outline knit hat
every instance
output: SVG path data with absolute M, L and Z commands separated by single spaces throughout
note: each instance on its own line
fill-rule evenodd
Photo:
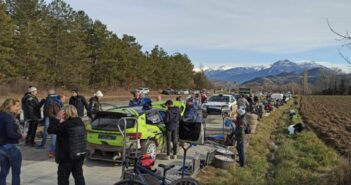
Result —
M 29 87 L 28 90 L 29 93 L 36 91 L 37 91 L 37 88 L 35 87 Z
M 97 93 L 93 94 L 98 97 L 103 97 L 103 93 L 99 90 L 95 92 Z

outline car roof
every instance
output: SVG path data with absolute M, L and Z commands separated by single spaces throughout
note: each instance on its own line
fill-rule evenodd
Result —
M 226 94 L 215 94 L 210 97 L 215 96 L 232 96 L 234 95 Z

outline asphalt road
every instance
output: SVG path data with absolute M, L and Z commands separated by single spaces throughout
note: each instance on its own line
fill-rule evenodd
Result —
M 57 165 L 53 159 L 48 158 L 48 149 L 38 149 L 21 145 L 21 148 L 23 159 L 21 178 L 22 185 L 57 185 Z M 87 185 L 112 185 L 118 181 L 121 175 L 121 166 L 116 163 L 86 160 L 83 169 L 86 182 Z M 173 164 L 177 166 L 169 172 L 168 178 L 173 179 L 179 178 L 179 175 L 183 156 L 183 152 L 181 149 L 178 153 L 178 159 L 174 160 L 164 160 L 158 159 L 156 165 L 161 163 L 164 164 Z M 206 157 L 207 151 L 215 150 L 213 147 L 198 145 L 189 149 L 187 159 L 187 163 L 192 163 L 192 159 L 196 154 L 200 154 L 202 158 Z M 219 115 L 214 117 L 209 117 L 208 120 L 212 120 L 207 123 L 207 133 L 213 134 L 222 132 L 218 132 L 222 126 L 222 119 Z M 70 179 L 70 184 L 75 184 L 72 176 Z M 6 182 L 11 183 L 11 178 L 9 175 Z M 40 139 L 35 142 L 39 143 Z M 158 157 L 162 158 L 162 154 Z

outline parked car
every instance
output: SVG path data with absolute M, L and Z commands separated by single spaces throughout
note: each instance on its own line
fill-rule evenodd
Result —
M 189 95 L 190 94 L 189 90 L 184 90 L 183 93 L 185 95 Z
M 144 88 L 142 87 L 136 90 L 143 94 L 147 94 L 146 95 L 150 93 L 150 92 L 149 88 Z
M 165 125 L 163 121 L 167 107 L 163 104 L 166 102 L 154 102 L 152 110 L 143 110 L 142 107 L 128 107 L 112 108 L 108 110 L 96 113 L 94 118 L 91 123 L 86 126 L 88 134 L 87 137 L 88 145 L 87 149 L 88 151 L 88 159 L 110 161 L 117 162 L 122 160 L 123 144 L 123 136 L 119 130 L 118 125 L 124 130 L 124 123 L 123 119 L 127 119 L 127 124 L 125 130 L 127 137 L 128 148 L 133 142 L 136 149 L 142 154 L 147 154 L 154 158 L 156 158 L 157 153 L 166 149 L 165 144 L 166 138 L 165 129 Z M 180 108 L 184 114 L 185 104 L 184 103 L 175 101 L 173 105 L 180 107 Z
M 180 95 L 188 95 L 189 93 L 189 91 L 188 90 L 180 89 L 181 90 L 177 90 L 176 89 L 175 94 Z
M 235 105 L 236 107 L 237 103 L 237 102 L 234 96 L 227 94 L 217 94 L 212 96 L 211 96 L 205 104 L 203 104 L 203 108 L 206 110 L 207 114 L 221 114 L 223 110 L 225 110 L 232 111 Z
M 164 89 L 162 92 L 162 94 L 169 95 L 175 94 L 175 90 L 174 90 L 170 88 L 166 88 L 168 89 Z
M 271 98 L 276 101 L 277 100 L 283 100 L 284 95 L 280 93 L 273 93 L 272 95 L 271 93 Z

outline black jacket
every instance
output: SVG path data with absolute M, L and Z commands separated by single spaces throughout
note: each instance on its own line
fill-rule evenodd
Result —
M 101 104 L 99 101 L 98 97 L 95 96 L 89 99 L 88 114 L 88 115 L 91 119 L 93 115 L 91 115 L 95 112 L 102 111 Z
M 48 128 L 48 133 L 51 134 L 56 134 L 57 136 L 56 153 L 55 151 L 56 156 L 55 159 L 57 163 L 68 162 L 72 161 L 71 156 L 71 150 L 77 150 L 74 148 L 70 148 L 70 139 L 69 133 L 70 129 L 74 128 L 75 127 L 84 127 L 84 124 L 80 117 L 66 120 L 65 122 L 61 123 L 57 119 L 53 118 L 50 119 L 50 124 Z M 82 145 L 86 143 L 80 143 L 83 141 L 77 140 L 71 140 L 71 142 L 77 142 L 76 145 L 82 144 Z M 83 133 L 75 133 L 78 134 L 78 135 Z M 85 133 L 83 134 L 86 134 L 86 130 Z
M 170 109 L 166 111 L 166 113 L 164 121 L 166 125 L 167 130 L 174 130 L 178 129 L 180 118 L 181 118 L 180 113 L 180 109 L 177 107 L 171 107 Z
M 10 113 L 4 112 L 0 112 L 0 146 L 7 144 L 18 144 L 21 137 L 20 131 L 17 124 L 15 123 L 15 119 Z
M 236 126 L 234 131 L 235 139 L 239 142 L 243 141 L 245 136 L 245 130 L 247 126 L 249 126 L 245 117 L 246 116 L 238 116 L 237 119 Z
M 79 117 L 83 117 L 84 115 L 84 107 L 88 112 L 89 108 L 88 110 L 88 105 L 86 100 L 84 96 L 78 95 L 76 97 L 72 96 L 69 100 L 69 104 L 75 106 L 77 110 L 78 114 Z
M 41 107 L 43 104 L 43 102 L 39 102 L 38 98 L 35 96 L 31 94 L 27 94 L 21 99 L 22 107 L 24 115 L 24 120 L 37 120 L 41 118 L 41 110 L 40 112 Z

